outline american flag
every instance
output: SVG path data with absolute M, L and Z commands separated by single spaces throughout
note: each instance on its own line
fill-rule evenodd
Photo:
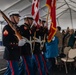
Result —
M 35 21 L 35 24 L 38 25 L 39 17 L 39 0 L 33 0 L 32 5 L 32 12 L 31 13 Z

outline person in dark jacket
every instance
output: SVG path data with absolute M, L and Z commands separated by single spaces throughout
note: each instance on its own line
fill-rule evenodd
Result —
M 8 60 L 7 61 L 7 70 L 4 75 L 19 75 L 19 69 L 18 65 L 20 57 L 20 50 L 19 43 L 20 45 L 19 41 L 20 42 L 15 34 L 14 30 L 12 30 L 12 29 L 8 24 L 4 26 L 6 27 L 3 28 L 2 35 L 3 44 L 5 47 L 4 55 L 4 59 Z M 13 25 L 15 25 L 18 30 L 19 27 L 17 25 L 19 21 L 19 18 L 20 16 L 18 12 L 13 11 L 8 15 L 10 15 L 10 19 Z
M 45 55 L 46 50 L 45 43 L 47 41 L 45 41 L 47 37 L 48 33 L 48 29 L 47 25 L 46 18 L 41 18 L 40 30 L 40 34 L 41 40 L 42 41 L 41 46 L 42 58 L 43 60 L 46 73 L 48 74 L 48 69 L 47 68 Z
M 35 29 L 33 36 L 34 34 L 33 38 L 34 36 L 33 49 L 33 61 L 35 62 L 33 62 L 35 66 L 34 67 L 34 72 L 36 72 L 36 68 L 38 72 L 38 75 L 47 75 L 44 64 L 44 60 L 41 52 L 42 52 L 40 48 L 41 47 L 41 43 L 39 42 L 41 42 L 40 37 L 42 33 L 42 35 L 44 34 L 40 31 L 43 31 L 43 27 L 42 29 L 40 25 L 41 25 L 41 20 L 39 20 L 39 26 L 36 27 L 36 31 Z M 42 38 L 43 38 L 43 37 L 42 36 Z M 35 40 L 35 38 L 36 38 L 36 39 Z M 36 75 L 37 74 L 35 74 L 35 75 Z
M 72 28 L 69 32 L 69 36 L 67 42 L 68 40 L 68 42 L 67 46 L 73 48 L 74 47 L 75 39 L 74 34 L 74 30 Z
M 21 47 L 21 52 L 22 62 L 20 68 L 20 73 L 21 71 L 20 75 L 25 75 L 23 74 L 29 75 L 34 75 L 33 69 L 32 58 L 31 44 L 33 43 L 30 42 L 31 32 L 30 27 L 31 27 L 33 20 L 34 19 L 30 16 L 25 16 L 24 19 L 24 24 L 20 26 L 20 32 L 22 36 L 26 39 L 27 39 L 26 43 Z M 24 72 L 25 73 L 23 73 L 23 72 Z

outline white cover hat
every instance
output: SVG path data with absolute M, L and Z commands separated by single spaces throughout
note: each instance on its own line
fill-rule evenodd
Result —
M 29 18 L 33 19 L 33 16 L 30 14 L 28 14 L 23 17 L 25 18 Z
M 8 13 L 9 15 L 10 16 L 15 15 L 20 17 L 19 12 L 17 11 L 12 11 Z

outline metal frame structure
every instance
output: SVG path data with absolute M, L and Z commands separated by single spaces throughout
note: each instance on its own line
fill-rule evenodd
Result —
M 70 13 L 71 24 L 73 25 L 72 11 L 76 12 L 76 6 L 75 6 L 76 5 L 76 1 L 70 0 L 67 1 L 67 0 L 57 0 L 57 4 L 58 6 L 57 6 L 56 10 L 63 9 L 56 14 L 57 17 L 56 18 L 58 19 L 59 18 L 64 14 L 65 14 L 67 10 L 69 9 L 69 13 Z M 41 18 L 43 18 L 46 17 L 47 14 L 47 10 L 46 9 L 47 9 L 46 6 L 44 5 L 46 1 L 46 0 L 40 0 L 41 1 L 41 4 L 43 4 L 43 5 L 41 5 L 41 8 L 39 10 L 44 12 L 44 14 L 40 15 Z M 13 9 L 14 6 L 17 6 L 22 3 L 20 3 L 26 1 L 27 2 L 27 0 L 18 0 L 11 5 L 7 9 L 4 10 L 5 13 L 7 13 L 9 10 L 12 11 L 10 10 L 12 8 Z M 22 9 L 19 10 L 20 13 L 21 13 L 21 16 L 24 16 L 24 12 L 25 12 L 25 10 L 27 10 L 28 9 L 29 10 L 29 8 L 31 8 L 31 6 L 32 4 L 31 3 L 32 3 L 32 0 L 28 0 L 29 4 L 24 6 Z M 65 7 L 67 5 L 68 9 Z M 61 5 L 58 5 L 58 4 L 61 4 Z M 22 21 L 22 18 L 21 18 Z M 64 9 L 66 9 L 64 10 Z M 23 14 L 23 15 L 22 15 Z M 73 26 L 72 27 L 73 27 Z

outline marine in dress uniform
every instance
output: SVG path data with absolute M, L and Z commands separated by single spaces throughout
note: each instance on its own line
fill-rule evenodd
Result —
M 22 59 L 22 63 L 20 69 L 21 67 L 20 72 L 21 70 L 21 75 L 22 75 L 22 71 L 23 72 L 27 75 L 34 75 L 33 71 L 32 58 L 31 46 L 29 42 L 31 34 L 31 32 L 30 27 L 33 21 L 33 18 L 30 16 L 25 16 L 24 19 L 24 24 L 20 26 L 20 32 L 23 37 L 27 39 L 26 44 L 25 42 L 24 46 L 21 47 L 21 53 Z
M 45 44 L 48 33 L 48 29 L 46 21 L 46 18 L 42 18 L 41 20 L 40 31 L 40 36 L 42 41 L 41 46 L 42 58 L 44 63 L 44 67 L 47 74 L 48 74 L 48 69 L 47 68 L 45 55 L 46 49 Z
M 19 75 L 19 70 L 18 63 L 20 56 L 20 49 L 18 45 L 18 39 L 15 35 L 15 33 L 9 25 L 8 24 L 4 26 L 6 27 L 3 28 L 2 34 L 3 38 L 2 36 L 3 42 L 4 47 L 5 45 L 4 58 L 5 59 L 7 60 L 7 69 L 4 75 Z M 20 14 L 19 16 L 19 12 L 13 11 L 8 15 L 10 15 L 10 19 L 13 25 L 16 25 L 17 29 L 18 29 L 17 23 L 18 25 Z
M 38 75 L 46 75 L 46 72 L 44 68 L 44 62 L 43 61 L 41 52 L 40 47 L 41 44 L 40 43 L 38 40 L 39 40 L 39 37 L 41 33 L 40 32 L 40 26 L 36 26 L 38 27 L 34 27 L 36 28 L 34 32 L 34 36 L 35 35 L 34 38 L 35 38 L 36 36 L 37 39 L 36 40 L 34 39 L 34 44 L 33 42 L 34 46 L 33 44 L 34 48 L 33 46 L 34 50 L 33 52 L 33 56 L 34 66 L 35 64 L 34 69 L 34 74 L 38 69 Z M 41 40 L 40 39 L 40 41 L 41 41 Z M 36 74 L 35 73 L 35 75 L 36 75 Z

